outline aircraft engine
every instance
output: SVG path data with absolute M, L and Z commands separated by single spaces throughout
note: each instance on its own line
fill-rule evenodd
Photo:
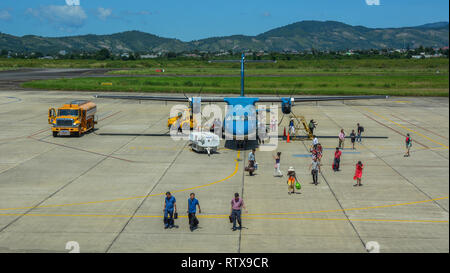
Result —
M 283 114 L 290 114 L 291 112 L 294 100 L 293 98 L 281 98 L 282 104 L 282 110 Z

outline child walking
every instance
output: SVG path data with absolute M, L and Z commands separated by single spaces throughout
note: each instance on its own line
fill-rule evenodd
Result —
M 295 170 L 291 165 L 288 170 L 288 178 L 287 182 L 288 186 L 288 194 L 292 194 L 295 193 L 295 186 L 296 182 L 299 183 L 296 176 Z

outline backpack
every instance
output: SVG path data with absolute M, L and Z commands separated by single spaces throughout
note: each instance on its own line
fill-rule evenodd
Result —
M 363 132 L 364 132 L 364 127 L 361 126 L 360 131 Z

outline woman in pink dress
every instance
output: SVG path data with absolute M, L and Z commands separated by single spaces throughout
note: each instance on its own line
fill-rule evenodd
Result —
M 362 186 L 361 181 L 362 173 L 363 169 L 363 165 L 361 161 L 358 161 L 358 163 L 356 165 L 355 175 L 354 175 L 353 179 L 357 181 L 357 184 L 353 185 L 356 186 Z

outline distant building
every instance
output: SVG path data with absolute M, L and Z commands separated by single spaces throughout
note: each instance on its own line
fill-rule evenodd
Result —
M 200 55 L 196 54 L 192 54 L 194 53 L 190 54 L 183 54 L 184 57 L 188 57 L 197 58 L 202 57 Z
M 143 59 L 151 59 L 158 58 L 158 55 L 154 54 L 143 54 L 145 55 L 140 55 L 140 58 Z
M 411 58 L 418 59 L 423 59 L 434 58 L 438 58 L 443 56 L 442 54 L 438 53 L 432 55 L 430 54 L 426 54 L 425 52 L 421 52 L 423 53 L 420 53 L 420 55 L 412 55 Z

